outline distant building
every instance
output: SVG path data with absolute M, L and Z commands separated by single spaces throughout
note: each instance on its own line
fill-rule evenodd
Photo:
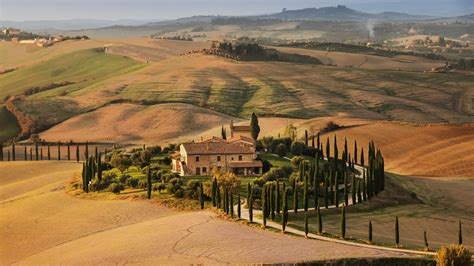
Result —
M 261 161 L 257 160 L 256 149 L 256 142 L 250 137 L 250 126 L 234 126 L 231 121 L 231 137 L 227 141 L 221 138 L 215 137 L 205 141 L 194 143 L 185 143 L 180 146 L 180 151 L 172 154 L 172 170 L 182 176 L 205 175 L 210 175 L 213 168 L 226 172 L 231 172 L 240 176 L 261 175 L 263 165 Z

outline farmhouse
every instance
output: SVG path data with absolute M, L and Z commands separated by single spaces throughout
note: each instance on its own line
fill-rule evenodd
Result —
M 214 168 L 220 171 L 231 172 L 241 176 L 258 175 L 262 175 L 262 162 L 257 160 L 256 151 L 256 144 L 252 137 L 248 137 L 251 135 L 249 126 L 235 126 L 231 122 L 231 137 L 227 140 L 221 138 L 215 137 L 205 141 L 199 142 L 185 143 L 180 146 L 180 151 L 172 154 L 172 166 L 173 172 L 178 173 L 182 176 L 201 175 L 210 175 Z

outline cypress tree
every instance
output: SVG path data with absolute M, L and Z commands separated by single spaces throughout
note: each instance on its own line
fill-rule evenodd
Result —
M 429 251 L 429 243 L 428 245 L 427 234 L 425 230 L 424 232 L 424 239 L 425 251 Z
M 241 202 L 240 189 L 238 192 L 237 198 L 238 196 L 237 201 L 238 199 L 238 208 L 237 210 L 238 218 L 241 219 Z
M 360 181 L 358 182 L 357 183 L 358 191 L 357 193 L 358 203 L 362 203 L 363 202 L 362 200 L 361 189 L 361 185 Z
M 346 170 L 344 177 L 344 198 L 345 206 L 348 206 L 349 205 L 348 194 L 348 189 L 347 176 L 347 172 Z
M 95 146 L 95 157 L 97 160 L 98 156 L 98 148 L 99 147 Z M 145 150 L 145 144 L 143 147 L 143 150 Z
M 230 215 L 232 219 L 234 216 L 234 204 L 233 193 L 231 189 L 229 194 L 230 198 Z
M 27 161 L 28 156 L 27 152 L 27 148 L 28 147 L 24 146 L 24 161 Z
M 364 150 L 362 146 L 361 151 L 360 158 L 361 156 L 360 160 L 360 164 L 361 166 L 365 166 L 364 162 L 365 164 L 364 155 Z
M 223 209 L 226 214 L 229 214 L 228 205 L 228 194 L 227 187 L 224 186 L 224 200 Z
M 222 126 L 221 131 L 221 135 L 222 139 L 226 140 L 227 138 L 226 134 L 226 130 L 225 130 L 224 126 Z
M 304 211 L 307 212 L 308 208 L 308 202 L 309 204 L 308 195 L 309 197 L 308 192 L 308 176 L 306 173 L 304 176 L 304 196 L 303 194 L 304 198 Z
M 461 220 L 459 220 L 458 239 L 458 244 L 461 245 L 463 244 L 462 227 Z
M 326 155 L 328 162 L 330 159 L 330 146 L 329 137 L 327 138 L 326 147 Z
M 333 177 L 334 179 L 332 168 L 330 168 L 329 181 L 330 198 L 331 204 L 332 204 L 336 203 L 334 201 L 334 190 Z
M 216 206 L 217 208 L 221 208 L 221 191 L 218 183 L 217 182 L 216 180 Z
M 0 161 L 3 161 L 4 159 L 4 157 L 3 152 L 4 154 L 3 147 L 3 143 L 0 143 Z
M 16 149 L 14 141 L 12 144 L 12 160 L 15 161 L 16 159 Z
M 250 183 L 248 183 L 247 186 L 247 205 L 251 204 L 250 203 L 250 197 L 252 193 L 252 188 Z
M 267 185 L 264 185 L 263 189 L 262 190 L 261 200 L 262 210 L 263 224 L 263 228 L 267 227 L 266 226 L 267 210 L 267 201 L 266 203 L 267 195 Z
M 249 194 L 248 208 L 249 210 L 249 219 L 252 224 L 253 220 L 253 188 L 252 188 Z
M 358 160 L 357 161 L 358 157 L 357 157 L 358 155 L 357 142 L 355 139 L 354 144 L 354 154 L 353 158 L 354 156 L 353 160 L 354 158 L 354 163 L 357 164 Z
M 67 145 L 67 159 L 69 162 L 71 158 L 70 153 L 70 142 L 68 142 Z
M 338 179 L 338 172 L 336 172 L 335 177 L 335 190 L 334 199 L 336 208 L 339 208 L 339 196 Z
M 305 235 L 306 239 L 309 231 L 308 224 L 308 214 L 306 210 L 304 214 L 305 222 Z
M 356 178 L 354 173 L 352 176 L 351 194 L 352 199 L 352 203 L 354 206 L 357 202 L 356 201 L 356 184 L 355 180 Z
M 288 223 L 288 195 L 290 192 L 290 188 L 285 188 L 287 189 L 283 190 L 283 203 L 282 210 L 283 214 L 282 221 L 282 231 L 285 232 L 287 221 Z
M 76 161 L 79 162 L 80 160 L 80 150 L 79 145 L 76 145 Z
M 398 216 L 396 216 L 395 227 L 395 239 L 396 247 L 399 247 L 399 225 Z
M 50 145 L 48 142 L 48 160 L 51 160 L 51 153 L 50 149 Z
M 84 193 L 86 190 L 86 168 L 85 163 L 83 163 L 82 172 L 82 186 Z
M 40 160 L 43 160 L 43 149 L 41 146 L 40 151 Z
M 321 214 L 320 210 L 320 206 L 318 202 L 317 210 L 317 214 L 318 226 L 318 234 L 322 234 L 323 227 Z
M 336 165 L 339 158 L 338 155 L 337 138 L 336 133 L 334 136 L 334 155 L 335 163 Z
M 61 143 L 59 142 L 58 141 L 57 146 L 58 159 L 60 162 L 61 158 Z
M 11 160 L 10 151 L 10 150 L 7 151 L 7 156 L 9 162 Z
M 102 172 L 103 172 L 101 160 L 101 154 L 99 154 L 97 165 L 97 176 L 99 181 L 102 181 Z
M 152 184 L 151 171 L 150 167 L 148 167 L 147 176 L 147 198 L 150 199 L 151 199 L 152 191 Z M 200 191 L 199 195 L 201 196 L 202 192 Z M 100 161 L 100 158 L 99 159 Z
M 271 217 L 271 220 L 274 220 L 275 216 L 275 204 L 274 189 L 274 185 L 273 183 L 269 183 L 271 184 L 268 186 L 269 194 L 268 192 L 269 202 L 270 208 L 269 209 Z
M 316 155 L 315 162 L 315 168 L 313 182 L 313 192 L 314 204 L 314 208 L 316 208 L 319 202 L 319 181 L 318 177 L 319 167 L 318 165 L 319 157 L 320 156 Z
M 312 148 L 315 148 L 315 137 L 313 133 L 311 138 L 312 142 L 312 146 L 311 144 Z
M 89 153 L 88 142 L 86 142 L 85 145 L 85 157 L 86 161 L 88 157 L 89 159 Z
M 364 169 L 363 179 L 362 181 L 363 185 L 362 194 L 364 203 L 367 199 L 367 191 L 366 178 L 365 171 Z
M 345 206 L 342 207 L 341 225 L 341 234 L 343 239 L 345 239 L 346 227 L 346 219 L 345 210 Z
M 279 216 L 280 212 L 280 203 L 281 199 L 279 198 L 281 198 L 280 191 L 280 184 L 278 179 L 276 182 L 276 191 L 275 195 L 276 199 L 275 201 L 276 207 L 276 212 Z
M 33 150 L 31 146 L 30 149 L 30 161 L 33 161 Z
M 372 244 L 373 238 L 373 234 L 372 229 L 373 231 L 371 220 L 369 220 L 369 227 L 368 231 L 369 229 L 368 235 L 369 243 Z
M 325 207 L 327 210 L 329 205 L 328 194 L 329 194 L 328 191 L 328 178 L 326 175 L 324 182 L 324 195 Z
M 347 138 L 345 138 L 344 147 L 344 159 L 343 157 L 344 163 L 346 163 L 348 162 L 348 149 Z
M 38 144 L 35 144 L 35 154 L 36 158 L 35 158 L 37 162 L 39 159 L 39 153 Z
M 297 213 L 298 209 L 298 190 L 296 180 L 293 180 L 293 210 L 295 214 Z
M 255 113 L 252 113 L 251 119 L 251 123 L 250 125 L 251 129 L 251 133 L 252 137 L 255 141 L 257 141 L 259 133 L 260 133 L 260 128 L 258 118 Z
M 217 207 L 217 201 L 216 197 L 217 191 L 217 180 L 218 179 L 214 178 L 212 184 L 211 196 L 212 200 L 213 207 Z M 249 184 L 248 184 L 249 186 L 251 185 Z M 250 193 L 249 194 L 250 196 Z

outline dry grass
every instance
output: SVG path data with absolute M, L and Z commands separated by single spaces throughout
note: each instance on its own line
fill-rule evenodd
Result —
M 218 219 L 216 214 L 208 211 L 200 212 L 175 212 L 154 204 L 135 200 L 91 200 L 78 198 L 64 193 L 64 181 L 71 177 L 70 173 L 77 171 L 79 165 L 69 164 L 70 168 L 62 176 L 62 181 L 49 179 L 49 183 L 37 184 L 34 189 L 26 193 L 20 192 L 0 202 L 0 235 L 2 239 L 0 246 L 0 258 L 3 264 L 17 263 L 30 265 L 47 264 L 91 265 L 100 264 L 112 264 L 126 262 L 136 264 L 160 264 L 165 263 L 178 264 L 201 263 L 271 263 L 294 262 L 344 258 L 354 258 L 400 256 L 402 254 L 353 247 L 331 243 L 304 239 L 270 232 Z M 35 170 L 47 167 L 33 163 L 25 163 L 13 173 L 9 172 L 10 163 L 1 163 L 0 168 L 0 176 L 10 175 L 15 185 L 16 173 L 20 177 L 30 179 L 37 178 Z

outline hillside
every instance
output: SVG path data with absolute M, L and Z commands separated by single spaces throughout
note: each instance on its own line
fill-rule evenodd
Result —
M 416 57 L 400 56 L 394 58 L 291 48 L 277 48 L 288 54 L 300 54 L 316 58 L 327 65 L 318 65 L 264 61 L 237 61 L 215 56 L 199 54 L 183 54 L 209 46 L 209 43 L 142 39 L 108 41 L 106 52 L 101 48 L 79 50 L 75 47 L 68 49 L 63 48 L 60 54 L 38 63 L 32 61 L 12 72 L 0 76 L 4 88 L 0 93 L 0 99 L 10 95 L 22 94 L 27 91 L 28 98 L 14 100 L 15 110 L 23 113 L 33 121 L 36 129 L 47 129 L 77 115 L 93 111 L 114 103 L 130 103 L 155 107 L 163 103 L 189 104 L 234 117 L 246 118 L 253 112 L 257 112 L 260 116 L 308 119 L 327 116 L 390 120 L 418 123 L 457 123 L 472 122 L 474 113 L 469 98 L 473 93 L 474 74 L 470 73 L 455 72 L 446 74 L 427 73 L 421 72 L 444 63 Z M 61 51 L 48 48 L 40 51 L 50 51 L 55 54 Z

